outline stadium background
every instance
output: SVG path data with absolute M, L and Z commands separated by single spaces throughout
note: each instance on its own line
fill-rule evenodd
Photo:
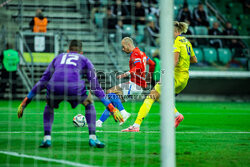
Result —
M 32 118 L 27 118 L 21 121 L 15 118 L 15 108 L 22 98 L 26 96 L 36 81 L 38 81 L 48 64 L 58 53 L 67 51 L 69 41 L 73 39 L 83 40 L 83 52 L 94 64 L 103 89 L 107 89 L 122 81 L 115 80 L 116 72 L 123 72 L 128 70 L 128 61 L 129 57 L 121 52 L 120 40 L 124 36 L 130 36 L 135 40 L 138 47 L 145 51 L 148 56 L 152 58 L 155 51 L 159 46 L 157 33 L 152 36 L 145 29 L 150 21 L 159 26 L 159 2 L 144 0 L 142 4 L 146 12 L 144 24 L 136 25 L 139 18 L 135 16 L 135 2 L 126 0 L 119 5 L 128 7 L 129 11 L 124 17 L 116 17 L 117 20 L 124 19 L 123 28 L 111 30 L 107 21 L 107 11 L 118 2 L 104 0 L 98 1 L 70 0 L 45 0 L 41 1 L 35 0 L 1 0 L 0 13 L 1 26 L 0 35 L 0 52 L 4 49 L 8 41 L 13 44 L 18 52 L 21 60 L 16 80 L 17 86 L 17 93 L 12 95 L 9 87 L 3 88 L 7 91 L 1 94 L 1 107 L 4 115 L 1 120 L 2 134 L 6 131 L 25 131 Z M 205 125 L 204 129 L 221 131 L 221 124 L 225 123 L 228 131 L 240 130 L 247 133 L 239 137 L 243 140 L 240 144 L 245 147 L 237 151 L 230 150 L 237 155 L 248 147 L 241 161 L 239 157 L 230 165 L 234 165 L 245 166 L 249 165 L 249 134 L 249 121 L 248 117 L 250 112 L 249 105 L 250 98 L 249 45 L 249 7 L 248 1 L 226 0 L 201 0 L 208 15 L 209 29 L 215 21 L 219 22 L 221 31 L 225 28 L 226 21 L 230 21 L 235 29 L 240 33 L 236 36 L 214 36 L 208 35 L 208 27 L 191 25 L 190 30 L 191 34 L 187 36 L 192 42 L 199 64 L 191 66 L 189 86 L 176 98 L 177 106 L 188 112 L 199 112 L 199 108 L 205 108 L 206 113 L 211 113 L 210 118 L 214 118 L 212 129 Z M 34 16 L 37 9 L 42 9 L 44 15 L 49 21 L 46 33 L 32 33 L 29 23 Z M 191 14 L 200 1 L 196 0 L 174 0 L 174 19 L 178 19 L 178 14 L 184 3 L 187 1 Z M 235 38 L 242 43 L 241 54 L 237 54 L 236 49 L 228 47 L 224 42 Z M 45 50 L 36 52 L 34 41 L 36 36 L 45 38 Z M 77 162 L 108 166 L 109 160 L 102 159 L 100 163 L 94 163 L 96 154 L 91 152 L 90 161 L 77 160 Z M 36 97 L 33 107 L 42 112 L 45 91 Z M 179 159 L 186 160 L 182 165 L 191 166 L 188 162 L 195 163 L 188 156 L 197 156 L 187 151 L 181 151 Z M 1 151 L 13 151 L 9 149 L 15 144 L 11 132 L 7 138 L 1 137 L 3 143 L 7 142 L 11 145 L 7 147 L 1 146 Z M 140 102 L 133 102 L 126 105 L 134 114 L 129 123 L 134 119 L 141 104 Z M 159 129 L 157 121 L 149 118 L 154 123 L 145 122 L 145 131 Z M 190 118 L 180 131 L 188 130 L 188 126 L 200 125 L 202 128 L 202 123 L 192 122 L 196 118 Z M 208 42 L 212 39 L 220 39 L 223 43 L 223 47 L 219 48 L 212 47 Z M 69 113 L 65 111 L 68 106 L 64 104 L 65 116 L 61 118 L 70 122 L 76 112 Z M 155 166 L 159 165 L 159 152 L 160 148 L 156 147 L 156 153 L 151 155 L 152 161 L 156 158 Z M 12 159 L 7 156 L 1 156 L 1 163 L 11 165 Z M 113 126 L 113 122 L 109 121 L 109 125 L 102 130 L 121 130 Z M 35 137 L 39 140 L 41 125 L 36 125 L 32 132 L 40 131 Z M 138 139 L 149 143 L 150 136 L 146 134 Z M 122 154 L 114 148 L 122 148 L 117 143 L 112 151 L 117 151 L 113 153 L 117 157 Z M 129 150 L 131 155 L 135 153 L 136 142 L 134 142 Z M 158 113 L 160 104 L 156 104 L 152 117 Z M 226 122 L 219 123 L 221 119 L 229 118 L 234 115 L 236 120 L 230 119 Z M 15 164 L 25 164 L 25 160 L 14 159 Z M 142 161 L 145 166 L 150 166 L 149 159 Z M 25 153 L 24 145 L 16 152 Z M 127 166 L 141 166 L 133 161 Z M 122 165 L 122 160 L 117 158 L 115 164 Z M 177 135 L 177 144 L 184 145 Z M 39 162 L 33 161 L 27 164 L 39 165 Z M 68 158 L 63 155 L 62 159 L 74 161 L 74 159 Z M 70 124 L 63 127 L 72 131 Z M 223 166 L 223 164 L 214 162 L 214 166 Z M 103 111 L 98 102 L 96 108 L 101 108 L 99 114 Z M 37 117 L 31 117 L 41 120 L 42 114 Z M 15 124 L 26 128 L 18 129 Z M 55 127 L 59 127 L 60 121 L 57 121 Z M 109 134 L 101 135 L 107 139 Z M 53 150 L 48 157 L 53 157 Z M 22 139 L 29 138 L 23 134 Z M 0 82 L 8 82 L 2 78 Z M 228 153 L 228 160 L 232 156 Z M 211 159 L 215 155 L 208 155 Z M 144 160 L 148 151 L 144 151 L 145 155 Z M 104 150 L 105 156 L 108 151 Z M 38 111 L 31 110 L 37 114 Z M 156 120 L 160 119 L 158 114 Z M 119 133 L 118 137 L 123 138 Z M 198 136 L 197 141 L 202 137 Z M 220 115 L 220 120 L 216 115 Z M 227 137 L 222 136 L 222 140 Z M 242 128 L 237 129 L 233 126 Z M 210 166 L 209 162 L 204 161 Z M 20 144 L 21 140 L 16 142 Z M 130 135 L 135 138 L 135 135 Z

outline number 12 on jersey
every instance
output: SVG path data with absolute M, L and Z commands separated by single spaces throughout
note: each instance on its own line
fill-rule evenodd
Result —
M 60 64 L 70 64 L 76 66 L 77 65 L 76 62 L 73 61 L 77 61 L 79 58 L 79 56 L 78 55 L 64 54 L 62 57 Z

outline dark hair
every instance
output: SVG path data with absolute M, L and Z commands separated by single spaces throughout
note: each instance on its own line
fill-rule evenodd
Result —
M 203 5 L 203 3 L 201 1 L 197 4 L 199 5 Z
M 82 42 L 79 40 L 73 40 L 70 42 L 69 49 L 71 51 L 75 51 L 80 52 L 82 48 Z
M 189 3 L 185 2 L 184 1 L 183 8 L 188 8 L 188 4 Z

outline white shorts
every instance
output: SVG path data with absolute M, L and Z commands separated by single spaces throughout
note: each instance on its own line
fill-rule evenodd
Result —
M 133 95 L 141 95 L 143 91 L 143 88 L 139 86 L 133 82 L 129 81 L 129 82 L 119 84 L 118 86 L 122 89 L 123 95 L 123 99 L 126 101 L 130 100 L 134 100 L 140 97 L 132 96 Z

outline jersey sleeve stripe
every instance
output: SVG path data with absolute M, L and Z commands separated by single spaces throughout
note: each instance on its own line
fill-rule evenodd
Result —
M 134 64 L 140 62 L 142 61 L 134 61 Z

